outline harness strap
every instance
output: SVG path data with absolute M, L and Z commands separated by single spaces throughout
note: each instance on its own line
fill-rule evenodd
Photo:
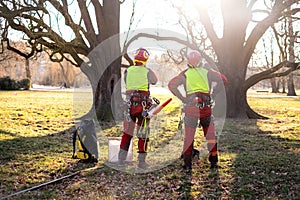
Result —
M 211 97 L 203 94 L 194 94 L 196 95 L 191 95 L 188 97 L 188 101 L 187 105 L 190 106 L 197 106 L 195 107 L 203 108 L 208 106 L 208 107 L 212 106 Z
M 149 99 L 150 99 L 149 95 L 148 95 L 143 92 L 136 90 L 138 91 L 134 91 L 129 94 L 126 95 L 128 95 L 127 98 L 131 104 L 131 105 L 135 106 L 142 105 L 144 107 L 146 107 L 148 104 Z

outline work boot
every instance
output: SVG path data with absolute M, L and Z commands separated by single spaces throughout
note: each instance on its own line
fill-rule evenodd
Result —
M 219 167 L 218 164 L 218 155 L 215 156 L 209 155 L 210 169 L 217 169 Z
M 200 158 L 200 154 L 199 150 L 193 148 L 192 155 L 193 153 L 193 158 L 199 159 Z
M 184 163 L 182 167 L 183 167 L 183 169 L 187 170 L 191 170 L 192 168 L 192 154 L 189 155 L 183 154 L 183 157 Z
M 126 161 L 128 151 L 124 150 L 125 149 L 121 149 L 119 150 L 118 161 L 118 165 L 119 167 L 123 167 L 127 164 L 125 164 L 125 159 Z
M 147 153 L 139 153 L 138 156 L 138 160 L 139 164 L 138 162 L 138 168 L 145 169 L 148 167 L 148 163 L 145 162 L 147 161 L 145 161 Z
M 200 154 L 199 150 L 198 150 L 194 148 L 193 147 L 192 154 L 192 158 L 195 159 L 193 158 L 199 159 L 200 158 Z M 183 155 L 182 153 L 180 158 L 183 159 Z

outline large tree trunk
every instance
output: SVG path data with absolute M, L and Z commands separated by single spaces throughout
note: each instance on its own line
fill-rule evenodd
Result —
M 227 117 L 232 118 L 247 118 L 246 111 L 246 107 L 247 103 L 246 98 L 246 93 L 247 92 L 243 91 L 243 87 L 241 87 L 241 83 L 238 77 L 234 78 L 230 78 L 230 76 L 228 80 L 228 85 L 226 86 L 227 104 Z
M 121 72 L 120 68 L 121 62 L 121 57 L 117 58 L 110 64 L 105 67 L 102 63 L 104 59 L 100 57 L 101 58 L 94 58 L 94 60 L 91 60 L 93 66 L 88 66 L 86 62 L 81 66 L 81 70 L 86 74 L 89 79 L 91 83 L 93 95 L 93 104 L 89 112 L 83 118 L 87 117 L 92 118 L 97 117 L 98 121 L 107 122 L 119 121 L 122 116 L 122 110 L 121 108 L 123 103 L 121 93 L 121 83 L 120 85 Z
M 91 50 L 87 56 L 88 62 L 85 61 L 81 63 L 80 68 L 83 73 L 87 76 L 92 86 L 93 98 L 93 105 L 89 112 L 82 118 L 89 117 L 97 117 L 98 121 L 105 122 L 103 121 L 112 122 L 120 119 L 122 102 L 120 78 L 121 78 L 121 59 L 120 36 L 119 22 L 120 18 L 120 4 L 119 0 L 103 0 L 102 5 L 102 8 L 99 1 L 92 1 L 93 4 L 97 13 L 96 18 L 99 34 L 94 33 L 94 28 L 87 9 L 82 9 L 85 17 L 85 22 L 89 33 L 90 33 L 88 42 L 91 48 Z M 77 1 L 82 3 L 81 7 L 84 7 L 84 1 Z M 77 54 L 73 55 L 75 59 Z
M 227 117 L 232 118 L 247 118 L 246 107 L 247 109 L 246 91 L 243 86 L 244 81 L 246 76 L 247 64 L 250 58 L 242 55 L 243 49 L 246 33 L 246 29 L 249 18 L 249 15 L 245 14 L 247 9 L 244 1 L 231 0 L 225 3 L 226 2 L 221 1 L 222 12 L 224 21 L 223 36 L 220 41 L 214 43 L 214 48 L 216 52 L 221 70 L 222 73 L 224 73 L 228 80 L 228 85 L 226 86 L 227 106 Z M 239 12 L 225 12 L 229 9 L 234 9 L 238 6 L 239 8 Z M 240 14 L 245 11 L 243 15 Z
M 240 57 L 236 57 L 241 51 L 241 46 L 234 42 L 241 43 L 239 40 L 235 40 L 232 38 L 223 41 L 225 42 L 221 45 L 223 46 L 218 49 L 222 49 L 219 53 L 218 57 L 219 59 L 219 63 L 221 72 L 224 73 L 228 80 L 226 87 L 227 105 L 227 118 L 248 118 L 246 111 L 247 105 L 246 95 L 246 91 L 243 86 L 245 80 L 247 65 L 244 59 Z M 230 44 L 228 43 L 231 42 L 231 49 L 229 52 L 227 48 Z M 234 36 L 227 36 L 228 38 Z
M 121 76 L 120 68 L 121 64 L 121 58 L 118 58 L 105 70 L 103 74 L 100 78 L 94 95 L 95 107 L 96 113 L 98 120 L 103 121 L 113 121 L 111 120 L 119 121 L 122 117 L 122 103 L 123 105 L 121 94 L 120 92 L 121 90 L 120 80 Z
M 122 111 L 121 107 L 123 103 L 121 93 L 121 86 L 120 82 L 121 74 L 121 56 L 119 32 L 120 8 L 120 4 L 118 0 L 104 0 L 102 5 L 106 8 L 102 10 L 104 19 L 106 26 L 101 27 L 102 29 L 101 33 L 99 38 L 101 42 L 93 51 L 91 57 L 90 57 L 95 66 L 93 70 L 97 69 L 97 72 L 93 71 L 91 76 L 93 80 L 91 81 L 93 89 L 94 101 L 94 105 L 95 113 L 99 121 L 113 121 L 120 120 Z
M 294 51 L 295 41 L 294 32 L 292 19 L 290 16 L 288 19 L 288 29 L 290 37 L 290 44 L 288 48 L 289 58 L 290 61 L 293 62 L 295 61 L 295 49 Z M 293 73 L 292 73 L 288 76 L 288 80 L 287 85 L 288 91 L 287 96 L 297 96 L 296 93 L 294 85 L 293 77 Z
M 246 71 L 245 73 L 246 67 L 243 67 L 244 63 L 242 59 L 231 57 L 235 54 L 228 54 L 224 53 L 225 55 L 221 58 L 225 59 L 220 61 L 223 63 L 220 67 L 221 67 L 221 71 L 224 73 L 228 80 L 228 82 L 226 86 L 227 108 L 227 117 L 230 118 L 248 118 L 246 110 L 247 110 L 248 106 L 247 100 L 246 97 L 246 91 L 243 84 L 245 79 Z

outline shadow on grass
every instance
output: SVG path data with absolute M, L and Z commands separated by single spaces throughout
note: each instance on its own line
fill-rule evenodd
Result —
M 56 153 L 60 153 L 67 150 L 68 145 L 64 143 L 66 142 L 68 143 L 72 140 L 69 140 L 71 135 L 70 134 L 73 130 L 73 127 L 71 129 L 56 133 L 51 134 L 46 136 L 34 137 L 19 137 L 18 135 L 1 130 L 0 129 L 0 133 L 14 137 L 16 137 L 12 139 L 2 140 L 0 142 L 0 153 L 1 162 L 7 163 L 17 159 L 20 157 L 25 156 L 29 158 L 35 158 L 30 156 L 42 154 L 42 153 L 49 154 L 49 152 Z M 68 136 L 65 134 L 69 134 Z
M 1 181 L 0 194 L 1 199 L 6 196 L 19 191 L 53 180 L 85 168 L 90 167 L 89 165 L 78 163 L 78 160 L 71 159 L 72 153 L 72 132 L 74 131 L 74 127 L 60 132 L 38 137 L 19 137 L 15 134 L 0 130 L 0 134 L 4 134 L 15 138 L 11 139 L 0 140 L 0 162 L 1 166 L 0 171 L 0 179 L 6 181 Z M 43 198 L 47 198 L 45 195 Z
M 48 199 L 73 199 L 77 198 L 92 199 L 191 199 L 299 199 L 299 185 L 300 179 L 299 174 L 300 168 L 299 151 L 300 141 L 296 139 L 289 139 L 272 135 L 272 132 L 260 130 L 255 120 L 229 121 L 225 126 L 219 142 L 220 152 L 220 170 L 211 172 L 206 158 L 194 162 L 192 173 L 186 173 L 181 168 L 182 160 L 180 159 L 162 169 L 150 173 L 140 174 L 131 174 L 115 170 L 99 163 L 97 168 L 65 181 L 60 184 L 51 185 L 32 193 L 24 194 L 25 199 L 33 199 L 37 197 Z M 1 196 L 7 195 L 8 191 L 12 192 L 24 188 L 30 187 L 73 172 L 92 166 L 69 160 L 72 150 L 70 130 L 46 136 L 30 138 L 17 138 L 10 140 L 0 141 L 1 163 L 6 171 L 1 170 L 1 180 L 8 180 L 0 186 Z M 29 167 L 37 162 L 45 159 L 43 166 L 33 168 Z M 58 161 L 49 162 L 50 158 Z M 10 133 L 3 133 L 12 136 L 14 135 Z M 35 177 L 34 173 L 41 177 Z M 53 165 L 49 169 L 48 165 Z
M 232 168 L 233 172 L 233 179 L 230 184 L 230 197 L 234 199 L 266 199 L 270 198 L 289 199 L 299 199 L 300 195 L 299 191 L 300 174 L 299 176 L 300 166 L 300 157 L 296 150 L 299 152 L 300 142 L 299 140 L 293 140 L 276 136 L 272 136 L 272 132 L 266 132 L 259 130 L 255 120 L 248 120 L 241 130 L 235 129 L 228 129 L 221 139 L 222 148 L 225 153 L 235 154 L 235 156 Z M 251 132 L 247 127 L 253 127 Z
M 7 136 L 16 137 L 17 135 L 18 134 L 8 132 L 6 131 L 0 130 L 0 134 L 7 135 Z

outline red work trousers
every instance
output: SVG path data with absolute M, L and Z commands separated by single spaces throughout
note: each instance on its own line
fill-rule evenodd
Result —
M 203 108 L 195 106 L 187 106 L 185 109 L 184 125 L 185 131 L 184 141 L 183 154 L 186 155 L 191 155 L 192 153 L 194 138 L 199 119 L 200 119 L 200 124 L 202 128 L 207 141 L 207 147 L 209 151 L 210 155 L 208 156 L 217 158 L 217 142 L 216 140 L 214 124 L 212 119 L 212 111 L 211 107 L 207 106 Z
M 120 146 L 120 148 L 126 151 L 128 151 L 131 139 L 132 139 L 134 132 L 135 128 L 137 128 L 137 132 L 139 130 L 142 125 L 143 128 L 143 123 L 147 123 L 149 126 L 150 120 L 151 119 L 145 118 L 142 116 L 143 106 L 141 105 L 131 105 L 130 110 L 130 116 L 131 120 L 128 121 L 126 118 L 123 120 L 123 126 L 124 128 Z M 138 152 L 141 153 L 145 153 L 147 152 L 148 144 L 149 139 L 146 134 L 140 134 L 142 135 L 137 134 L 138 138 Z

